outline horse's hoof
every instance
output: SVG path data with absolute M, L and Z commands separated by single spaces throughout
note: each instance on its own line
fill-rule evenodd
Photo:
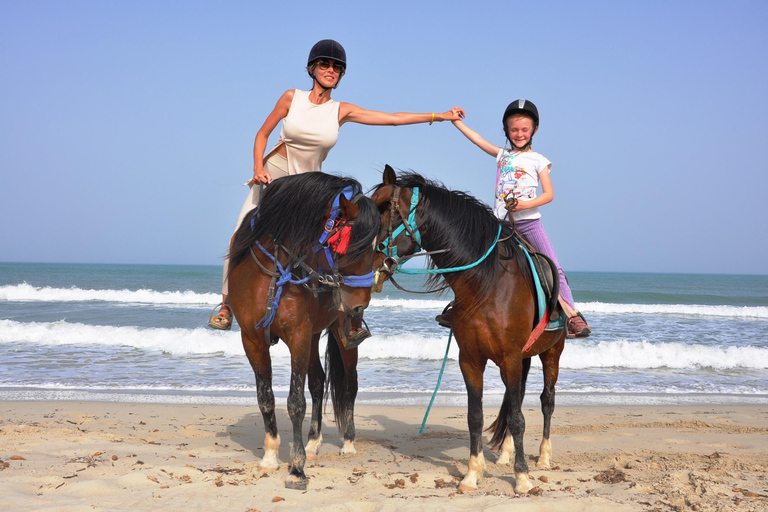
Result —
M 289 475 L 285 482 L 285 486 L 287 489 L 300 490 L 307 490 L 308 480 L 306 477 L 301 478 L 295 475 Z
M 478 487 L 475 485 L 466 484 L 462 481 L 459 485 L 458 487 L 458 491 L 461 492 L 468 492 L 477 491 Z
M 262 458 L 262 461 L 260 461 L 258 466 L 260 470 L 271 471 L 277 470 L 279 467 L 279 462 L 275 461 L 274 462 L 266 461 L 265 462 Z
M 502 452 L 497 459 L 496 463 L 499 464 L 509 464 L 510 462 L 510 454 L 507 452 Z
M 525 473 L 516 473 L 515 478 L 516 479 L 514 489 L 515 493 L 520 494 L 525 494 L 534 487 Z
M 308 441 L 305 447 L 306 461 L 315 461 L 318 459 L 318 455 L 319 449 L 322 444 L 322 434 L 318 438 L 314 439 Z
M 541 457 L 540 457 L 536 464 L 536 468 L 539 469 L 550 469 L 550 463 L 549 459 L 545 459 Z
M 353 455 L 357 454 L 357 451 L 354 446 L 354 442 L 352 441 L 346 440 L 348 441 L 345 441 L 343 446 L 340 452 L 341 455 Z

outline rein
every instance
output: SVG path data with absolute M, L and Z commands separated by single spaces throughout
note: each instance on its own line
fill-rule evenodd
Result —
M 252 248 L 249 250 L 251 255 L 263 272 L 272 277 L 268 293 L 267 307 L 264 317 L 256 324 L 255 328 L 263 327 L 265 331 L 265 338 L 271 342 L 269 328 L 276 315 L 283 289 L 286 284 L 303 285 L 315 295 L 324 288 L 334 291 L 334 299 L 343 305 L 340 288 L 346 286 L 353 288 L 371 288 L 374 283 L 374 271 L 361 275 L 344 275 L 337 271 L 337 257 L 346 251 L 354 222 L 340 216 L 340 198 L 342 194 L 354 204 L 363 196 L 360 192 L 354 195 L 353 187 L 349 186 L 336 196 L 332 205 L 329 218 L 313 252 L 324 251 L 331 272 L 327 274 L 319 264 L 316 270 L 308 265 L 305 260 L 307 255 L 298 256 L 274 239 L 275 255 L 271 254 L 259 241 L 255 241 L 255 246 L 275 264 L 275 270 L 269 270 L 258 259 Z M 284 266 L 280 263 L 278 256 L 281 249 L 289 256 L 289 263 Z M 294 277 L 293 270 L 298 268 L 304 270 L 308 274 L 304 277 Z M 311 279 L 316 279 L 320 285 L 315 288 L 310 287 L 308 283 Z
M 446 252 L 451 249 L 444 249 L 433 251 L 427 251 L 397 259 L 397 245 L 393 242 L 403 231 L 407 232 L 412 241 L 417 247 L 417 251 L 421 249 L 421 235 L 415 219 L 416 210 L 419 200 L 419 187 L 413 187 L 410 210 L 407 217 L 401 215 L 399 211 L 399 196 L 401 187 L 397 186 L 390 200 L 390 220 L 387 237 L 379 246 L 378 250 L 387 256 L 382 267 L 390 274 L 390 278 L 396 286 L 403 291 L 407 291 L 395 283 L 392 277 L 395 272 L 412 275 L 423 274 L 441 274 L 461 271 L 471 269 L 483 262 L 498 244 L 502 230 L 502 225 L 500 224 L 495 240 L 482 257 L 473 263 L 462 266 L 443 269 L 403 269 L 402 266 L 407 259 L 416 256 L 426 256 Z M 394 213 L 399 213 L 401 220 L 400 226 L 393 230 L 393 221 Z M 447 286 L 439 290 L 427 292 L 410 292 L 413 293 L 432 293 L 447 288 Z

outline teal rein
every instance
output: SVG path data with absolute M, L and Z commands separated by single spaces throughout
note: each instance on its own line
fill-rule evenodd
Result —
M 447 345 L 442 365 L 438 378 L 436 386 L 427 409 L 425 413 L 421 427 L 419 433 L 422 434 L 424 433 L 425 425 L 432 406 L 436 397 L 439 388 L 446 364 L 453 331 L 450 329 L 449 336 Z
M 496 246 L 499 240 L 502 231 L 502 227 L 500 224 L 495 240 L 484 255 L 474 263 L 458 267 L 454 267 L 445 269 L 404 269 L 399 266 L 395 268 L 395 272 L 407 274 L 439 274 L 462 271 L 473 268 L 483 262 L 490 254 Z
M 407 274 L 437 274 L 461 271 L 473 268 L 486 259 L 496 246 L 499 240 L 503 225 L 499 225 L 497 235 L 493 243 L 484 255 L 480 259 L 473 263 L 459 267 L 455 267 L 446 269 L 404 269 L 399 266 L 394 271 Z M 428 417 L 440 386 L 447 360 L 452 337 L 452 328 L 449 333 L 449 336 L 443 361 L 436 385 L 436 386 L 424 416 L 422 424 L 419 433 L 423 434 Z

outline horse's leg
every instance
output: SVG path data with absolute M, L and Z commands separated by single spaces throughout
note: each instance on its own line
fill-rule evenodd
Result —
M 264 423 L 265 434 L 264 447 L 264 455 L 259 463 L 259 469 L 275 469 L 279 467 L 278 453 L 280 438 L 277 428 L 275 409 L 275 399 L 272 386 L 272 370 L 269 349 L 265 341 L 254 333 L 250 333 L 243 330 L 241 336 L 246 355 L 254 372 L 257 390 L 257 399 Z
M 288 343 L 291 353 L 291 375 L 289 391 L 287 402 L 287 410 L 293 426 L 293 441 L 291 445 L 291 459 L 289 473 L 285 483 L 286 487 L 291 489 L 306 490 L 308 480 L 304 472 L 304 467 L 306 460 L 306 454 L 303 443 L 302 426 L 306 413 L 306 400 L 304 394 L 305 383 L 309 365 L 311 336 L 302 337 L 300 333 L 295 334 Z
M 340 341 L 340 334 L 338 330 L 342 326 L 337 320 L 328 331 L 328 337 L 326 357 L 326 367 L 328 371 L 328 377 L 337 425 L 343 438 L 342 454 L 357 454 L 354 444 L 356 433 L 354 419 L 354 408 L 358 387 L 358 374 L 356 369 L 358 361 L 358 348 L 342 349 Z
M 525 457 L 523 444 L 525 428 L 525 420 L 522 410 L 523 371 L 525 363 L 520 354 L 508 354 L 500 366 L 502 377 L 506 387 L 505 400 L 509 401 L 506 408 L 508 429 L 512 436 L 514 451 L 515 492 L 519 494 L 525 493 L 533 487 L 528 477 L 528 467 Z
M 322 410 L 325 380 L 325 374 L 320 360 L 318 346 L 320 333 L 313 335 L 308 372 L 308 385 L 312 400 L 312 414 L 308 436 L 308 440 L 305 450 L 307 460 L 316 460 L 323 439 L 321 430 L 322 428 Z
M 536 464 L 537 468 L 549 468 L 552 451 L 550 436 L 551 419 L 555 408 L 555 387 L 559 373 L 559 360 L 565 345 L 565 333 L 564 332 L 561 340 L 552 347 L 539 355 L 543 365 L 544 381 L 544 388 L 540 397 L 543 416 L 543 431 L 538 460 Z
M 511 430 L 509 428 L 499 450 L 499 456 L 497 460 L 497 464 L 508 464 L 514 456 L 515 452 Z M 531 364 L 531 358 L 527 358 L 523 360 L 522 377 L 520 393 L 520 402 L 524 401 L 527 379 Z
M 468 465 L 468 471 L 460 483 L 458 489 L 463 492 L 477 490 L 477 483 L 483 475 L 486 466 L 482 448 L 483 416 L 482 404 L 483 388 L 483 376 L 486 363 L 486 359 L 479 359 L 476 355 L 466 356 L 465 351 L 460 350 L 459 360 L 460 366 L 467 390 L 468 396 L 468 425 L 470 436 L 470 457 Z

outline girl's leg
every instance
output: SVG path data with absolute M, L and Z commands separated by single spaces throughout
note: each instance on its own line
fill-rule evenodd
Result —
M 559 277 L 561 304 L 564 303 L 564 310 L 567 316 L 571 317 L 578 313 L 574 305 L 572 294 L 564 273 L 558 261 L 554 250 L 539 218 L 532 220 L 526 220 L 516 221 L 515 226 L 517 230 L 525 239 L 529 243 L 539 252 L 549 257 L 555 264 L 557 268 Z

